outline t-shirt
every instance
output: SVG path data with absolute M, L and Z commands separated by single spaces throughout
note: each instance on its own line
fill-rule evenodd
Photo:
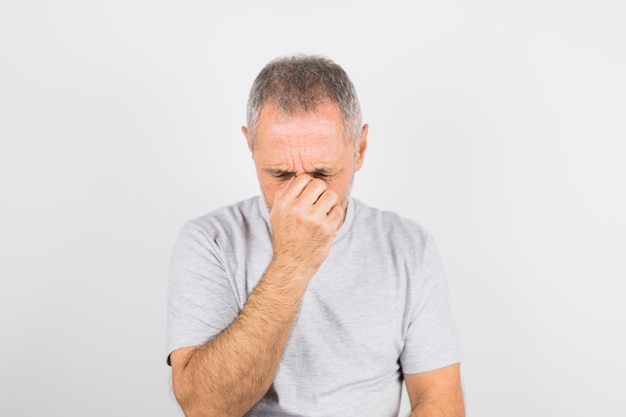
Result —
M 446 275 L 431 235 L 417 224 L 394 213 L 369 207 L 350 196 L 345 219 L 334 240 L 329 255 L 309 283 L 285 348 L 278 372 L 269 390 L 262 400 L 250 410 L 247 416 L 397 416 L 401 397 L 402 375 L 425 372 L 460 362 L 461 353 L 449 306 Z M 167 355 L 179 348 L 202 345 L 219 334 L 235 320 L 272 259 L 272 239 L 268 210 L 262 197 L 257 196 L 187 222 L 182 228 L 172 254 L 168 300 L 168 328 Z

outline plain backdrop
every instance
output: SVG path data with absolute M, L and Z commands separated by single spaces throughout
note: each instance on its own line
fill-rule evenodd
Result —
M 253 165 L 240 129 L 245 122 L 245 107 L 250 84 L 263 65 L 276 56 L 297 52 L 324 54 L 343 66 L 356 85 L 370 132 L 364 167 L 357 175 L 353 195 L 371 205 L 397 212 L 420 223 L 434 235 L 448 271 L 452 308 L 465 355 L 462 370 L 468 417 L 623 416 L 626 361 L 625 221 L 626 7 L 622 0 L 441 1 L 171 1 L 159 0 L 59 1 L 0 0 L 0 416 L 181 416 L 170 392 L 170 370 L 165 363 L 165 303 L 169 255 L 180 227 L 188 219 L 259 193 Z M 400 416 L 409 414 L 405 397 Z

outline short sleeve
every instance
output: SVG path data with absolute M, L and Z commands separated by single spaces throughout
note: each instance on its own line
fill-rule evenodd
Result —
M 461 361 L 462 355 L 450 308 L 446 273 L 431 234 L 425 233 L 422 256 L 416 255 L 418 263 L 416 267 L 417 273 L 411 278 L 411 282 L 408 287 L 410 304 L 408 310 L 408 325 L 404 347 L 400 359 L 403 374 L 410 374 L 426 372 L 456 363 Z
M 171 353 L 176 349 L 204 344 L 219 334 L 233 322 L 239 313 L 238 303 L 217 242 L 209 237 L 200 227 L 189 221 L 181 230 L 171 255 L 167 301 L 167 363 Z

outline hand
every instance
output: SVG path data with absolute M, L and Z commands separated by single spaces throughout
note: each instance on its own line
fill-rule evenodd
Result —
M 314 178 L 308 175 L 301 175 L 290 179 L 284 186 L 275 193 L 273 205 L 270 214 L 270 219 L 273 235 L 274 260 L 284 262 L 287 267 L 302 268 L 310 279 L 321 265 L 328 255 L 333 240 L 343 220 L 344 210 L 336 193 L 328 189 L 326 184 L 323 180 Z

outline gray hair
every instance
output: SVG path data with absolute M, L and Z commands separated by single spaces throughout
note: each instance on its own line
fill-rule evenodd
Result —
M 288 115 L 315 111 L 318 105 L 329 100 L 333 103 L 337 104 L 343 116 L 344 128 L 348 137 L 353 139 L 356 147 L 362 128 L 362 119 L 360 106 L 354 86 L 345 71 L 331 60 L 322 56 L 312 55 L 293 55 L 277 58 L 270 62 L 263 68 L 254 81 L 250 92 L 247 107 L 247 121 L 249 136 L 253 143 L 262 106 L 269 103 L 276 105 Z

